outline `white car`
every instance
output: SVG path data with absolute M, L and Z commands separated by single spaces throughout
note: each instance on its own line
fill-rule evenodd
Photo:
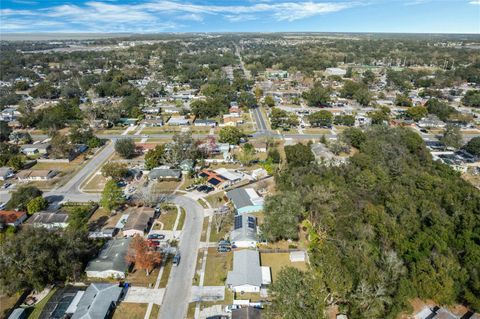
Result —
M 239 305 L 231 304 L 233 305 L 227 305 L 224 310 L 225 310 L 226 313 L 232 313 L 233 310 L 239 309 L 242 307 Z

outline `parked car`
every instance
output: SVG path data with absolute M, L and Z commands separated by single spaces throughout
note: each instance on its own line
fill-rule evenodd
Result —
M 0 202 L 0 210 L 2 210 L 6 207 L 6 203 Z
M 214 190 L 214 188 L 206 185 L 202 185 L 197 188 L 197 191 L 201 192 L 208 193 Z
M 172 264 L 175 266 L 178 266 L 180 262 L 181 257 L 180 254 L 181 253 L 177 253 L 173 258 Z
M 227 246 L 218 246 L 217 248 L 217 252 L 223 253 L 224 252 L 230 252 L 232 250 L 231 247 Z
M 230 247 L 231 245 L 230 241 L 226 240 L 221 240 L 218 242 L 218 246 L 226 246 Z
M 148 240 L 147 242 L 147 246 L 150 247 L 156 247 L 160 246 L 160 242 L 158 241 L 152 240 Z
M 149 234 L 147 238 L 150 239 L 158 239 L 160 240 L 165 239 L 165 235 L 161 234 L 157 234 L 153 233 L 155 234 Z
M 2 187 L 3 189 L 7 189 L 10 185 L 11 187 L 11 183 L 7 183 L 9 182 L 5 183 L 4 183 Z
M 226 313 L 232 313 L 233 310 L 239 309 L 242 307 L 239 305 L 231 304 L 233 305 L 227 305 L 224 310 L 225 310 Z

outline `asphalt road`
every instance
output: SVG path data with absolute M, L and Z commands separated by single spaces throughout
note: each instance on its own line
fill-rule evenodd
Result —
M 186 215 L 184 227 L 181 235 L 179 247 L 181 258 L 179 265 L 177 267 L 173 266 L 169 278 L 168 283 L 160 310 L 158 319 L 182 319 L 186 316 L 189 301 L 192 282 L 195 272 L 198 251 L 203 223 L 204 213 L 203 207 L 194 200 L 185 196 L 173 196 L 172 201 L 186 210 Z
M 252 113 L 257 126 L 257 134 L 264 134 L 268 132 L 268 128 L 266 124 L 266 120 L 264 118 L 262 113 L 260 109 L 260 107 L 255 107 L 257 108 L 252 109 Z

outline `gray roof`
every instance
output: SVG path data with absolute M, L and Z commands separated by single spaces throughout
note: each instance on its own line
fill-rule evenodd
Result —
M 246 285 L 261 286 L 262 282 L 262 273 L 260 265 L 259 255 L 258 251 L 252 250 L 241 250 L 234 252 L 233 267 L 233 271 L 229 271 L 227 277 L 227 285 L 235 286 Z
M 231 242 L 240 241 L 257 241 L 256 219 L 255 217 L 249 214 L 245 214 L 243 215 L 244 216 L 240 215 L 235 216 L 235 218 L 241 218 L 241 223 L 242 224 L 238 225 L 242 227 L 235 229 L 231 232 L 230 237 Z M 253 228 L 249 226 L 248 218 L 250 217 L 255 219 L 255 223 Z
M 40 212 L 36 212 L 38 213 L 34 213 L 27 221 L 26 224 L 44 224 L 67 223 L 69 216 L 68 214 L 64 213 L 41 212 Z
M 244 307 L 242 308 L 233 310 L 232 313 L 232 319 L 260 319 L 261 317 L 261 310 L 253 307 Z
M 111 270 L 115 270 L 120 272 L 124 272 L 128 269 L 128 264 L 126 260 L 125 261 L 126 257 L 131 240 L 131 238 L 123 238 L 119 239 L 114 239 L 110 240 L 105 244 L 97 258 L 94 259 L 89 262 L 86 268 L 86 271 L 98 271 L 98 272 Z
M 26 149 L 32 148 L 37 149 L 46 149 L 50 147 L 50 144 L 48 143 L 39 143 L 35 144 L 25 144 L 20 146 L 21 150 Z
M 3 166 L 5 167 L 0 167 L 0 176 L 3 176 L 8 174 L 12 172 L 13 172 L 11 168 L 7 167 Z
M 252 189 L 247 190 L 243 188 L 238 188 L 227 192 L 226 194 L 228 198 L 232 201 L 235 208 L 238 209 L 249 206 L 262 205 L 263 205 L 263 200 L 261 199 L 256 203 L 252 202 L 252 198 L 249 194 L 248 191 L 252 192 L 256 192 Z
M 154 208 L 142 207 L 129 214 L 127 221 L 124 226 L 123 231 L 132 229 L 140 231 L 146 231 L 150 220 L 154 217 L 155 213 Z
M 97 319 L 106 318 L 112 308 L 112 303 L 115 304 L 121 297 L 123 289 L 116 284 L 100 283 L 92 283 L 87 289 L 78 304 L 77 309 L 71 319 Z
M 172 178 L 180 178 L 181 176 L 181 171 L 177 169 L 161 168 L 155 168 L 150 171 L 149 176 L 148 174 L 149 179 L 153 179 Z

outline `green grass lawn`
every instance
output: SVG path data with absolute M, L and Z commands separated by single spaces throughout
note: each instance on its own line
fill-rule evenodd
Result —
M 217 208 L 220 207 L 226 203 L 225 198 L 226 196 L 224 192 L 220 192 L 215 194 L 207 196 L 205 199 L 208 201 L 213 208 Z
M 0 295 L 0 317 L 2 317 L 3 318 L 8 311 L 15 305 L 21 294 L 20 293 L 16 293 L 11 296 L 4 295 Z
M 209 217 L 205 217 L 203 223 L 201 237 L 201 241 L 204 242 L 206 241 L 207 232 Z
M 233 217 L 231 214 L 227 215 L 231 217 L 229 217 L 225 216 L 226 219 L 225 219 L 223 224 L 218 233 L 216 230 L 215 221 L 212 222 L 212 224 L 210 236 L 209 241 L 212 242 L 217 242 L 222 239 L 224 239 L 229 236 L 227 234 L 231 231 L 233 224 Z
M 146 276 L 146 274 L 145 270 L 135 270 L 127 275 L 126 281 L 135 286 L 148 287 L 149 287 L 153 288 L 155 284 L 159 272 L 159 268 L 158 267 L 154 269 L 154 270 L 150 272 L 149 276 Z
M 183 228 L 186 216 L 186 213 L 184 208 L 183 207 L 179 210 L 181 210 L 181 213 L 179 218 L 179 222 L 177 226 L 177 230 L 182 230 Z
M 161 280 L 160 281 L 159 288 L 165 288 L 167 285 L 168 281 L 172 266 L 172 259 L 170 256 L 167 260 L 165 266 L 164 264 L 164 268 Z
M 158 219 L 158 221 L 164 224 L 163 230 L 173 230 L 173 228 L 175 221 L 177 217 L 177 209 L 173 205 L 173 209 L 169 208 L 170 209 L 162 209 L 161 212 L 160 216 Z
M 232 269 L 233 257 L 233 252 L 221 253 L 217 252 L 216 248 L 209 248 L 208 251 L 206 266 L 204 284 L 206 286 L 219 286 L 224 285 L 227 275 L 228 271 Z
M 113 315 L 112 319 L 143 319 L 145 315 L 148 305 L 148 304 L 133 303 L 121 302 L 116 308 Z
M 268 266 L 271 268 L 272 280 L 274 283 L 277 278 L 278 274 L 283 267 L 293 267 L 304 271 L 307 270 L 307 266 L 305 262 L 291 262 L 289 258 L 289 253 L 262 253 L 260 256 L 262 266 Z
M 150 319 L 157 319 L 158 317 L 159 312 L 160 310 L 160 306 L 156 304 L 153 304 L 152 310 L 150 315 Z
M 28 318 L 31 319 L 36 319 L 40 317 L 41 313 L 43 310 L 48 301 L 53 295 L 56 291 L 57 289 L 55 286 L 48 294 L 45 298 L 43 298 L 40 302 L 35 305 L 33 310 L 29 316 Z

